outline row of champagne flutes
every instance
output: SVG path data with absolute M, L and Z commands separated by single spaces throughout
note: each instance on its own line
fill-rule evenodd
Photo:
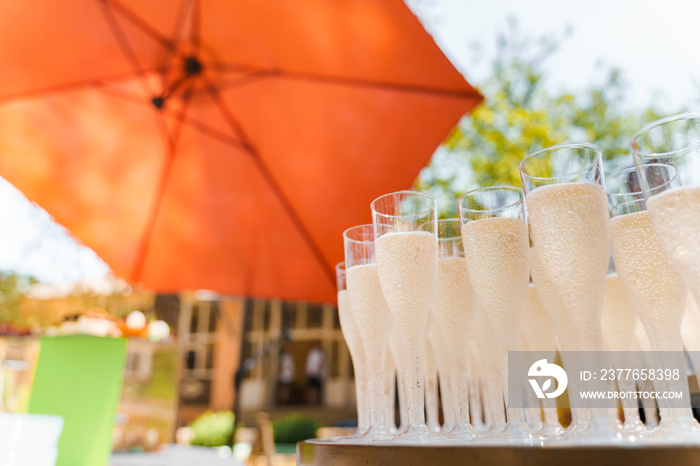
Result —
M 525 158 L 519 165 L 523 189 L 505 186 L 476 189 L 458 198 L 459 219 L 438 221 L 436 200 L 427 194 L 408 191 L 387 194 L 371 203 L 373 223 L 350 228 L 344 233 L 345 263 L 338 267 L 340 323 L 351 353 L 356 375 L 359 416 L 357 435 L 336 441 L 355 442 L 400 441 L 414 443 L 454 441 L 540 444 L 550 442 L 588 443 L 666 441 L 700 441 L 700 432 L 687 399 L 683 409 L 659 399 L 660 426 L 654 429 L 639 422 L 636 407 L 626 402 L 624 426 L 610 408 L 572 408 L 569 428 L 560 427 L 552 400 L 542 401 L 544 420 L 520 407 L 509 402 L 508 354 L 526 348 L 529 327 L 531 349 L 560 350 L 565 369 L 579 373 L 574 351 L 600 355 L 604 349 L 635 350 L 635 322 L 639 319 L 653 350 L 682 352 L 681 321 L 689 293 L 700 304 L 700 114 L 684 114 L 650 124 L 632 138 L 631 150 L 635 166 L 605 177 L 600 150 L 589 144 L 566 144 L 544 149 Z M 445 421 L 439 432 L 434 417 L 429 428 L 425 417 L 426 343 L 438 362 Z M 393 427 L 393 375 L 395 368 L 402 409 L 400 428 Z M 654 381 L 654 390 L 678 389 L 686 379 Z M 632 364 L 628 361 L 608 361 L 601 355 L 596 367 Z M 607 275 L 611 246 L 617 275 Z M 603 319 L 604 293 L 608 317 Z

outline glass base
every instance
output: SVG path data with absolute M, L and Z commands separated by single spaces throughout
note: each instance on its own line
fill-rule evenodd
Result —
M 505 423 L 495 423 L 488 426 L 487 430 L 481 433 L 484 438 L 488 438 L 497 436 L 503 432 L 507 427 Z
M 693 418 L 684 417 L 674 417 L 670 419 L 662 420 L 658 427 L 649 434 L 644 436 L 644 440 L 649 443 L 658 443 L 678 445 L 700 445 L 700 424 Z
M 417 424 L 408 424 L 402 433 L 401 431 L 400 435 L 393 437 L 393 441 L 398 443 L 421 444 L 438 443 L 444 436 L 430 432 L 427 425 L 423 423 L 419 423 Z
M 486 424 L 482 422 L 480 422 L 472 424 L 472 428 L 475 433 L 478 434 L 482 434 L 488 431 L 490 427 Z
M 630 433 L 623 433 L 620 429 L 620 424 L 618 420 L 611 417 L 606 418 L 602 417 L 581 422 L 572 429 L 566 431 L 562 438 L 561 443 L 568 445 L 594 445 L 598 446 L 628 444 L 636 442 L 639 438 L 636 434 Z
M 451 424 L 445 424 L 441 427 L 440 434 L 445 435 L 446 435 L 453 429 L 455 425 L 454 423 L 449 423 Z
M 392 440 L 393 436 L 387 428 L 383 424 L 378 426 L 371 426 L 367 432 L 361 436 L 356 439 L 371 442 Z
M 624 433 L 649 433 L 650 431 L 641 421 L 640 419 L 635 419 L 632 421 L 623 423 L 621 430 Z
M 442 429 L 440 425 L 436 423 L 437 424 L 427 424 L 429 431 L 436 434 L 440 434 Z
M 445 434 L 445 438 L 451 440 L 457 440 L 461 441 L 466 440 L 473 440 L 479 436 L 475 432 L 471 424 L 467 422 L 465 423 L 461 423 L 455 424 L 451 430 Z
M 312 443 L 328 443 L 343 442 L 349 440 L 354 440 L 360 438 L 364 435 L 369 431 L 369 426 L 358 426 L 355 432 L 349 435 L 332 437 L 327 439 L 310 439 L 309 442 Z
M 481 437 L 479 442 L 487 445 L 517 445 L 528 446 L 541 445 L 542 441 L 538 435 L 534 433 L 524 421 L 512 423 L 507 423 L 497 432 L 492 435 Z
M 562 438 L 565 434 L 566 430 L 558 423 L 545 423 L 541 430 L 537 431 L 537 435 L 545 439 L 557 439 Z

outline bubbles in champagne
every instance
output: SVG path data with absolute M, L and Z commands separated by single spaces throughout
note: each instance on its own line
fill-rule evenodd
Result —
M 367 358 L 376 358 L 385 351 L 388 339 L 388 335 L 392 321 L 391 315 L 386 305 L 378 279 L 376 263 L 350 267 L 346 273 L 350 307 L 362 340 Z
M 569 319 L 567 311 L 556 290 L 548 277 L 541 264 L 536 248 L 532 246 L 530 253 L 531 275 L 536 292 L 545 311 L 548 315 L 551 321 L 558 338 L 559 344 L 559 348 L 563 351 L 576 351 L 573 328 Z
M 349 350 L 353 364 L 356 369 L 360 366 L 364 364 L 364 352 L 359 332 L 357 326 L 351 313 L 347 290 L 342 290 L 338 292 L 338 311 L 340 324 L 342 333 Z
M 350 307 L 349 296 L 347 290 L 342 290 L 338 292 L 338 311 L 341 330 L 350 354 L 354 369 L 354 373 L 356 384 L 356 401 L 358 409 L 358 424 L 365 425 L 369 421 L 365 419 L 365 414 L 367 394 L 367 383 L 365 375 L 365 354 L 364 349 L 356 323 Z
M 663 249 L 685 281 L 689 289 L 693 293 L 696 300 L 700 301 L 700 186 L 685 186 L 672 189 L 652 197 L 647 202 L 647 207 L 653 228 Z
M 487 218 L 466 223 L 462 228 L 464 248 L 468 266 L 468 273 L 475 295 L 480 307 L 488 317 L 499 344 L 506 348 L 514 347 L 512 340 L 516 339 L 517 329 L 527 290 L 530 272 L 528 258 L 529 249 L 527 224 L 521 220 L 510 218 Z
M 634 329 L 637 318 L 633 310 L 629 301 L 623 291 L 617 274 L 609 274 L 606 278 L 604 289 L 604 297 L 602 315 L 602 327 L 604 340 L 608 350 L 615 351 L 631 351 L 633 347 Z
M 522 315 L 520 330 L 520 348 L 524 351 L 556 351 L 557 347 L 556 335 L 554 327 L 551 320 L 547 314 L 536 292 L 534 284 L 530 284 L 527 293 Z
M 375 240 L 375 250 L 381 287 L 401 337 L 401 349 L 406 393 L 409 410 L 424 405 L 423 342 L 426 337 L 427 322 L 434 295 L 437 273 L 437 236 L 426 232 L 400 232 L 386 234 Z M 422 408 L 414 415 L 422 422 Z
M 609 215 L 604 189 L 600 185 L 583 183 L 563 183 L 539 187 L 527 195 L 526 199 L 533 243 L 537 250 L 541 266 L 565 307 L 574 328 L 578 350 L 599 350 L 602 346 L 600 323 L 603 294 L 603 286 L 608 266 L 610 250 Z
M 379 278 L 386 301 L 398 324 L 402 335 L 409 335 L 422 338 L 415 343 L 420 345 L 425 334 L 429 310 L 432 306 L 437 275 L 437 240 L 433 234 L 422 232 L 400 232 L 385 234 L 375 241 Z
M 433 312 L 439 326 L 452 345 L 457 345 L 458 348 L 466 348 L 466 336 L 472 321 L 475 310 L 475 299 L 471 284 L 468 279 L 466 258 L 462 257 L 443 257 L 438 260 L 438 277 Z
M 468 265 L 468 272 L 480 310 L 484 312 L 491 324 L 496 340 L 504 394 L 507 403 L 508 399 L 508 351 L 517 351 L 518 327 L 528 285 L 530 272 L 528 259 L 529 249 L 527 224 L 519 219 L 509 218 L 488 218 L 467 222 L 462 228 L 464 250 Z
M 633 308 L 648 331 L 653 345 L 665 345 L 656 349 L 680 350 L 679 332 L 682 315 L 686 304 L 686 292 L 684 283 L 664 253 L 652 228 L 648 212 L 642 211 L 613 218 L 610 222 L 612 237 L 612 246 L 616 267 L 621 285 Z M 666 345 L 677 346 L 672 348 Z

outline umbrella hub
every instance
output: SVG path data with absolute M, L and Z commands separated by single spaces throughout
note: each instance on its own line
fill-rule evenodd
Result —
M 173 72 L 175 74 L 166 73 L 165 79 L 168 83 L 161 95 L 155 96 L 151 99 L 152 104 L 159 109 L 163 108 L 165 101 L 187 82 L 191 81 L 202 74 L 204 70 L 204 65 L 195 54 L 184 56 L 178 59 L 179 64 L 176 63 Z
M 196 56 L 192 55 L 184 58 L 183 65 L 183 70 L 186 76 L 188 77 L 196 75 L 201 74 L 203 68 L 202 64 Z

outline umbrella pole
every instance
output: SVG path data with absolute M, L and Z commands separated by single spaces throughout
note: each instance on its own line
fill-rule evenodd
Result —
M 247 299 L 245 303 L 242 322 L 240 342 L 239 361 L 238 367 L 234 375 L 233 383 L 234 385 L 234 402 L 232 407 L 234 415 L 234 422 L 229 443 L 233 449 L 235 445 L 235 433 L 239 423 L 240 407 L 240 388 L 246 371 L 244 368 L 245 362 L 244 353 L 246 337 L 246 332 L 252 308 L 251 305 L 251 300 Z

